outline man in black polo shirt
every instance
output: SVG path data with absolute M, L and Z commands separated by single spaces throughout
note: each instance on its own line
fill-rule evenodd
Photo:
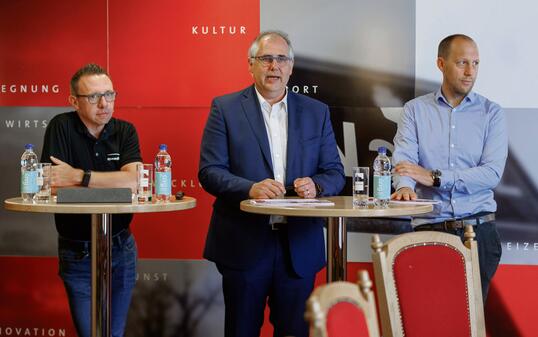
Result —
M 53 163 L 51 182 L 53 188 L 72 186 L 97 187 L 130 187 L 133 191 L 136 187 L 136 164 L 142 162 L 136 130 L 132 124 L 112 117 L 116 95 L 112 82 L 106 71 L 96 64 L 89 64 L 76 71 L 71 80 L 69 101 L 76 111 L 62 113 L 51 120 L 46 129 L 41 161 Z M 90 239 L 91 215 L 55 214 L 56 227 L 59 234 L 59 274 L 64 282 L 73 318 L 79 337 L 90 337 L 91 313 L 91 278 Z M 113 214 L 112 287 L 111 320 L 113 337 L 122 337 L 136 275 L 136 243 L 128 228 L 133 214 Z

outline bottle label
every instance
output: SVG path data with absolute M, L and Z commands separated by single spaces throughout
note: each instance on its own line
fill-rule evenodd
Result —
M 379 199 L 389 199 L 390 197 L 391 185 L 391 177 L 390 175 L 382 176 L 374 175 L 374 198 Z
M 24 193 L 37 193 L 38 191 L 38 184 L 37 180 L 38 176 L 37 171 L 23 171 L 21 177 L 21 192 Z
M 171 171 L 167 171 L 165 172 L 156 172 L 155 175 L 155 194 L 158 195 L 171 195 Z

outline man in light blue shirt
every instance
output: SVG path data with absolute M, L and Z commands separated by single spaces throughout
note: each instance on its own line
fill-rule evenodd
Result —
M 396 191 L 391 198 L 398 200 L 415 200 L 418 192 L 420 197 L 441 200 L 440 204 L 435 206 L 434 211 L 421 218 L 413 218 L 414 230 L 439 230 L 459 235 L 463 240 L 464 225 L 473 223 L 478 245 L 483 297 L 485 301 L 491 280 L 498 266 L 502 250 L 495 222 L 496 203 L 493 197 L 493 190 L 501 179 L 507 156 L 508 143 L 504 112 L 499 105 L 476 93 L 471 91 L 478 73 L 479 55 L 476 43 L 468 36 L 459 34 L 446 37 L 439 45 L 437 65 L 443 74 L 443 84 L 437 92 L 418 97 L 406 103 L 394 142 L 393 162 L 396 163 L 395 173 L 400 179 L 395 179 Z

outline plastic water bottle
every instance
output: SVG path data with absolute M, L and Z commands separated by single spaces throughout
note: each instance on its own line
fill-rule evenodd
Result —
M 374 200 L 376 207 L 383 208 L 387 208 L 389 204 L 391 191 L 391 165 L 390 160 L 386 154 L 387 150 L 385 147 L 379 147 L 377 156 L 374 160 L 373 168 L 374 172 L 374 181 L 373 192 Z
M 159 147 L 159 151 L 156 156 L 155 161 L 155 197 L 157 201 L 167 201 L 170 199 L 171 191 L 171 171 L 172 161 L 170 156 L 167 151 L 167 145 L 162 143 Z
M 25 144 L 25 150 L 21 157 L 21 197 L 24 202 L 32 202 L 34 196 L 38 191 L 38 186 L 37 181 L 38 175 L 37 168 L 38 160 L 37 156 L 33 150 L 33 144 Z

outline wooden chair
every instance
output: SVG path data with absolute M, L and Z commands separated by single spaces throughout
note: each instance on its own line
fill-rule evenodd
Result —
M 374 271 L 379 303 L 382 331 L 384 337 L 394 337 L 398 336 L 415 337 L 433 336 L 438 337 L 458 337 L 463 336 L 486 337 L 477 249 L 473 227 L 467 226 L 465 230 L 465 245 L 458 236 L 440 232 L 426 231 L 402 234 L 382 243 L 378 235 L 373 235 L 372 242 Z
M 372 282 L 369 277 L 367 271 L 363 270 L 358 273 L 359 276 L 358 285 L 353 283 L 340 281 L 331 283 L 317 287 L 307 301 L 307 310 L 305 314 L 305 319 L 310 323 L 310 337 L 379 337 L 379 330 L 376 315 L 375 299 L 371 290 Z

